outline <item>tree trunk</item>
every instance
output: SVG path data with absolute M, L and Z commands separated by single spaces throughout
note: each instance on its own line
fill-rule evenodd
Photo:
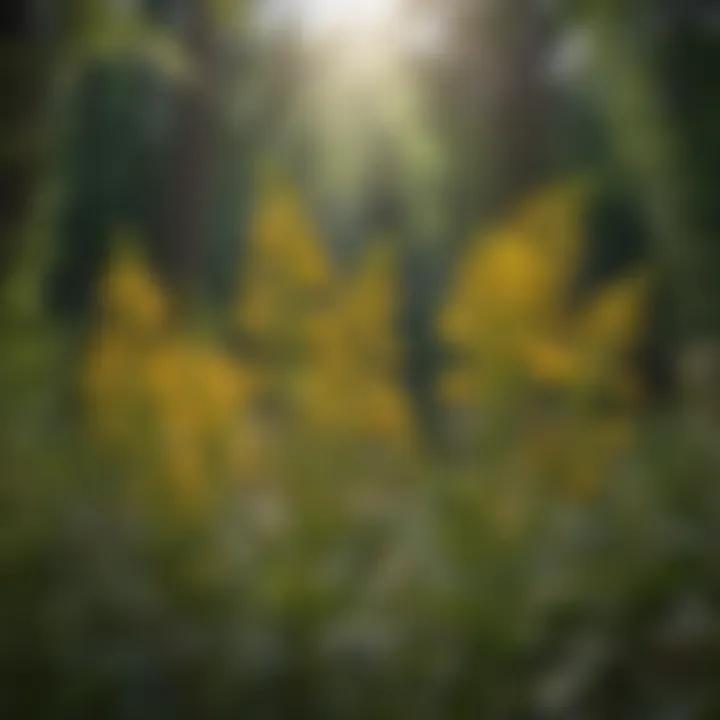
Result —
M 170 274 L 169 281 L 182 303 L 191 300 L 196 291 L 204 263 L 204 243 L 208 225 L 208 213 L 211 190 L 214 143 L 214 106 L 216 99 L 216 59 L 217 43 L 208 0 L 187 0 L 185 7 L 185 40 L 193 71 L 192 79 L 178 104 L 175 147 L 173 152 L 167 227 L 164 242 L 164 264 Z
M 688 151 L 687 137 L 693 130 L 682 122 L 683 109 L 673 105 L 667 69 L 659 61 L 671 47 L 670 38 L 653 32 L 637 11 L 638 5 L 620 0 L 594 0 L 586 19 L 595 34 L 595 78 L 601 94 L 605 118 L 613 138 L 617 155 L 627 174 L 639 191 L 656 240 L 656 261 L 672 292 L 676 333 L 679 340 L 677 374 L 685 405 L 715 414 L 720 408 L 720 295 L 717 288 L 718 258 L 717 228 L 707 221 L 700 208 L 699 193 L 707 181 L 698 170 L 701 157 Z M 708 97 L 696 98 L 701 105 L 710 101 Z M 685 76 L 681 81 L 689 82 L 692 78 Z M 683 67 L 672 69 L 683 74 Z
M 547 151 L 549 147 L 549 114 L 547 64 L 549 41 L 545 10 L 536 3 L 505 0 L 498 2 L 465 2 L 458 4 L 458 15 L 453 19 L 452 56 L 445 84 L 449 86 L 450 98 L 448 120 L 452 128 L 454 149 L 461 176 L 459 180 L 461 232 L 466 234 L 500 214 L 539 183 L 547 169 Z
M 12 0 L 3 4 L 0 13 L 1 26 L 0 85 L 4 106 L 0 126 L 0 279 L 4 278 L 15 263 L 19 252 L 20 236 L 35 185 L 44 147 L 43 118 L 42 109 L 46 87 L 46 71 L 42 61 L 44 56 L 34 4 L 25 0 Z

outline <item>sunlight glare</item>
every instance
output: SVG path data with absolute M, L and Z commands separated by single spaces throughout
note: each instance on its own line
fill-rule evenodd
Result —
M 301 4 L 303 20 L 306 30 L 313 35 L 333 33 L 363 33 L 381 31 L 396 23 L 399 7 L 399 0 L 299 0 Z

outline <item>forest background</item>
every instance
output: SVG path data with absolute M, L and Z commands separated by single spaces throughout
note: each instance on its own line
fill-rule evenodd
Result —
M 663 0 L 35 0 L 2 4 L 0 192 L 0 711 L 4 717 L 391 718 L 711 719 L 720 716 L 720 388 L 720 135 L 720 14 L 713 1 Z

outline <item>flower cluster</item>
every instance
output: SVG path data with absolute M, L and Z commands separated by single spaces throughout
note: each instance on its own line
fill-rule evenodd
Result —
M 529 455 L 537 469 L 548 459 L 553 477 L 561 475 L 556 466 L 567 461 L 580 477 L 571 448 L 580 449 L 581 465 L 602 468 L 600 457 L 612 456 L 629 434 L 625 421 L 632 410 L 637 388 L 629 358 L 642 333 L 649 279 L 642 273 L 621 278 L 606 286 L 584 305 L 571 302 L 572 286 L 583 248 L 584 189 L 579 186 L 556 187 L 529 201 L 518 214 L 488 236 L 481 236 L 472 244 L 441 316 L 441 334 L 455 359 L 442 379 L 442 393 L 447 406 L 471 408 L 486 414 L 510 408 L 518 410 L 521 426 L 531 426 L 523 443 L 534 448 Z
M 204 343 L 174 329 L 164 294 L 138 254 L 124 249 L 111 264 L 101 288 L 101 322 L 90 343 L 83 375 L 83 388 L 95 430 L 104 446 L 115 450 L 126 460 L 136 460 L 138 467 L 157 468 L 160 475 L 170 481 L 178 493 L 196 503 L 205 489 L 208 476 L 220 478 L 237 469 L 248 459 L 236 430 L 250 404 L 253 392 L 253 380 L 250 371 L 235 359 Z

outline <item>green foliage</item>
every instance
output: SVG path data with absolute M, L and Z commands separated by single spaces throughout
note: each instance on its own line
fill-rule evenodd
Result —
M 62 344 L 28 333 L 3 337 L 2 378 L 3 523 L 0 538 L 3 577 L 1 662 L 3 711 L 14 717 L 122 716 L 287 717 L 526 717 L 655 718 L 669 708 L 692 717 L 713 717 L 720 709 L 714 674 L 720 655 L 717 615 L 717 460 L 677 423 L 646 429 L 644 439 L 592 503 L 577 502 L 521 473 L 513 459 L 502 453 L 468 465 L 383 467 L 301 449 L 287 456 L 286 472 L 269 482 L 229 487 L 221 502 L 192 515 L 175 511 L 168 497 L 141 501 L 128 488 L 155 483 L 152 474 L 97 453 L 67 399 L 67 378 L 61 382 Z
M 0 600 L 0 682 L 2 709 L 9 717 L 144 717 L 473 718 L 656 718 L 669 711 L 689 717 L 714 717 L 720 710 L 714 675 L 720 661 L 717 495 L 718 459 L 712 444 L 680 420 L 642 424 L 589 494 L 555 481 L 525 454 L 532 436 L 523 415 L 503 424 L 479 452 L 441 462 L 437 457 L 380 453 L 360 441 L 337 443 L 335 432 L 352 414 L 345 406 L 322 434 L 277 435 L 256 465 L 232 465 L 253 436 L 248 389 L 258 382 L 246 364 L 195 331 L 170 322 L 166 300 L 138 253 L 124 248 L 100 287 L 99 322 L 81 344 L 43 321 L 2 324 L 0 367 L 0 450 L 3 459 L 0 561 L 4 591 Z M 351 396 L 329 382 L 338 366 L 367 401 L 375 366 L 360 353 L 394 364 L 387 322 L 391 287 L 380 256 L 352 281 L 335 288 L 295 196 L 287 192 L 270 201 L 258 220 L 252 250 L 261 256 L 250 282 L 273 299 L 291 293 L 295 322 L 276 332 L 293 335 L 312 289 L 334 287 L 341 299 L 321 319 L 311 358 L 338 402 Z M 535 285 L 513 282 L 518 267 L 533 276 L 548 253 L 525 255 L 536 243 L 537 213 L 566 216 L 566 192 L 554 192 L 516 221 L 526 234 L 506 238 L 509 255 L 489 241 L 480 255 L 513 261 L 492 278 L 507 295 L 498 310 L 544 308 L 538 300 L 516 306 Z M 592 407 L 581 407 L 559 431 L 559 457 L 572 459 L 575 479 L 601 466 L 575 430 L 600 434 Z M 554 231 L 545 240 L 573 242 L 574 233 Z M 493 267 L 467 263 L 468 273 Z M 307 410 L 321 410 L 314 395 Z
M 589 93 L 573 97 L 602 129 L 609 148 L 566 165 L 624 181 L 588 212 L 582 187 L 544 188 L 508 211 L 545 174 L 546 128 L 531 111 L 552 101 L 546 76 L 538 72 L 552 46 L 539 4 L 447 2 L 456 12 L 445 54 L 416 65 L 394 55 L 386 73 L 341 64 L 343 39 L 312 55 L 289 31 L 259 50 L 234 28 L 244 4 L 230 0 L 74 0 L 58 78 L 69 119 L 60 125 L 61 172 L 48 174 L 18 245 L 22 252 L 0 300 L 0 716 L 11 718 L 483 718 L 502 720 L 702 720 L 720 717 L 720 552 L 717 426 L 674 405 L 661 417 L 648 413 L 632 358 L 648 332 L 649 285 L 661 265 L 675 294 L 658 311 L 663 328 L 680 299 L 697 305 L 712 299 L 708 279 L 718 268 L 713 249 L 716 104 L 700 101 L 707 84 L 699 72 L 717 51 L 684 33 L 661 69 L 641 23 L 652 3 L 587 1 L 583 21 L 602 39 Z M 286 184 L 255 194 L 251 166 L 279 138 L 269 155 L 307 175 L 302 194 Z M 350 253 L 313 221 L 328 216 L 354 238 L 392 226 L 399 236 Z M 62 325 L 41 307 L 53 238 L 58 255 L 50 288 Z M 710 406 L 713 359 L 702 355 L 694 394 Z M 183 263 L 199 299 L 166 281 Z M 453 229 L 479 224 L 472 237 Z M 422 106 L 434 99 L 439 118 Z

